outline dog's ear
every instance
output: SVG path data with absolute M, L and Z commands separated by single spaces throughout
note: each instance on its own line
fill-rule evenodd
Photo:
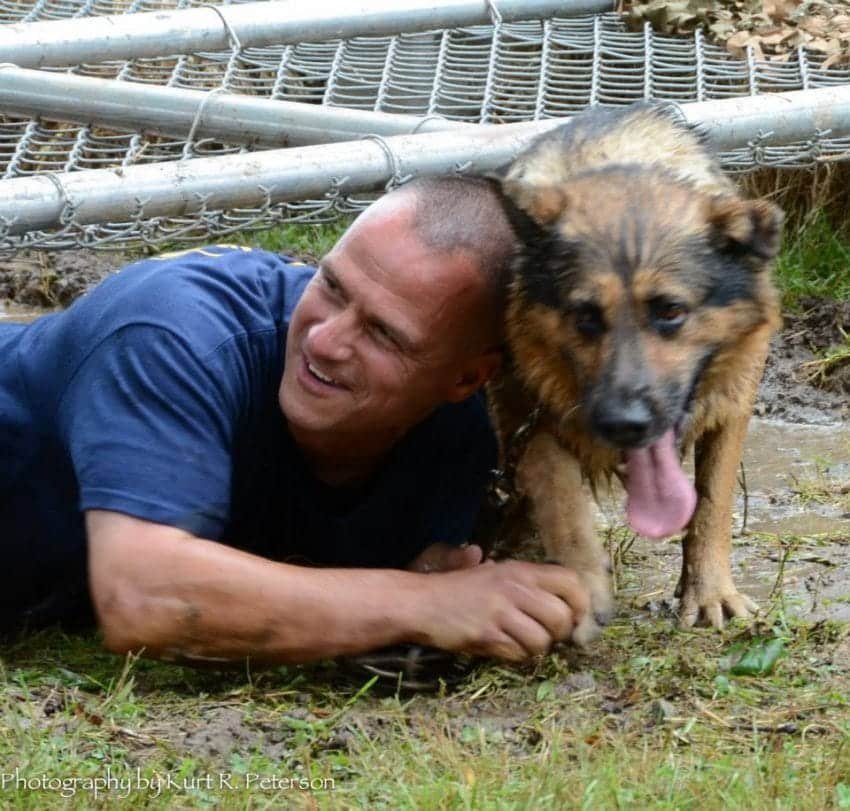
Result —
M 518 239 L 525 244 L 534 244 L 546 236 L 546 226 L 554 222 L 566 206 L 566 196 L 561 189 L 555 186 L 538 187 L 516 178 L 512 170 L 508 169 L 506 173 L 488 175 L 487 177 L 496 189 L 507 217 Z
M 513 198 L 503 193 L 500 199 L 507 218 L 518 240 L 525 245 L 534 245 L 539 244 L 546 238 L 547 233 L 532 216 L 515 203 Z
M 503 190 L 508 197 L 540 226 L 546 226 L 555 222 L 567 207 L 567 195 L 562 187 L 554 184 L 545 184 L 531 183 L 522 178 L 516 179 L 508 177 L 503 183 Z
M 711 198 L 708 207 L 708 220 L 713 239 L 720 249 L 752 255 L 762 260 L 772 259 L 779 252 L 781 237 L 781 228 L 784 217 L 782 210 L 774 204 L 765 200 L 746 201 L 730 195 Z

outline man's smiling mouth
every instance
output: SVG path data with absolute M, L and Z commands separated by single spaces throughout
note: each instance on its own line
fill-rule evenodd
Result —
M 308 361 L 307 363 L 307 367 L 310 372 L 321 381 L 330 385 L 338 385 L 337 381 L 333 378 L 324 374 L 316 367 Z

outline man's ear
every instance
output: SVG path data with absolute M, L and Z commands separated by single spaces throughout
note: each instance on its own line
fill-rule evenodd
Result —
M 471 359 L 461 370 L 446 398 L 447 402 L 460 402 L 468 398 L 477 391 L 498 372 L 502 362 L 502 350 L 495 347 L 483 351 L 478 356 Z
M 748 254 L 762 260 L 769 260 L 775 257 L 779 250 L 781 241 L 781 228 L 784 217 L 782 210 L 774 204 L 765 200 L 741 200 L 732 196 L 713 197 L 709 202 L 707 217 L 711 231 L 711 239 L 720 250 L 732 251 L 739 254 Z

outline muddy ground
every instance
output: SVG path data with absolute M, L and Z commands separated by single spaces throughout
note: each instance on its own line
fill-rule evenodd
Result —
M 850 303 L 811 299 L 802 299 L 800 313 L 785 313 L 783 329 L 773 342 L 756 410 L 757 415 L 792 422 L 823 424 L 846 419 L 850 414 L 850 362 L 845 362 L 822 379 L 818 379 L 816 360 L 831 349 L 845 344 L 850 330 Z
M 718 660 L 728 641 L 716 636 L 693 636 L 693 646 L 674 628 L 672 591 L 680 561 L 678 543 L 656 543 L 634 538 L 622 529 L 617 493 L 600 507 L 599 522 L 614 557 L 620 613 L 601 641 L 587 651 L 565 649 L 542 665 L 517 669 L 493 668 L 468 675 L 477 665 L 448 657 L 406 669 L 393 660 L 342 663 L 255 678 L 247 694 L 242 686 L 228 693 L 228 676 L 208 675 L 198 699 L 198 676 L 184 682 L 179 670 L 140 661 L 134 673 L 135 695 L 149 699 L 137 723 L 110 732 L 128 751 L 127 764 L 143 762 L 156 751 L 220 762 L 239 752 L 257 752 L 277 762 L 291 756 L 308 736 L 313 757 L 325 757 L 328 751 L 352 751 L 365 740 L 396 740 L 402 727 L 408 737 L 440 716 L 451 734 L 474 730 L 520 752 L 534 750 L 538 734 L 533 720 L 542 692 L 566 721 L 580 725 L 601 717 L 622 732 L 636 734 L 701 712 L 699 701 L 675 685 Z M 821 634 L 812 661 L 828 675 L 826 686 L 844 695 L 850 682 L 850 639 L 829 622 L 850 620 L 850 364 L 823 379 L 815 381 L 811 364 L 850 333 L 850 303 L 804 301 L 802 313 L 786 315 L 785 327 L 774 343 L 746 450 L 746 485 L 738 495 L 733 540 L 733 570 L 740 585 L 766 608 L 815 623 L 807 634 Z M 70 251 L 0 261 L 0 299 L 8 300 L 0 318 L 30 317 L 42 308 L 66 305 L 121 262 L 116 255 Z M 374 673 L 373 666 L 390 674 L 402 672 L 411 686 L 449 685 L 449 695 L 436 699 L 424 694 L 403 709 L 374 698 L 329 722 L 324 690 L 355 689 Z M 27 722 L 62 730 L 92 723 L 98 699 L 73 685 L 34 692 L 44 704 L 43 714 Z M 668 660 L 670 680 L 655 691 L 637 691 L 643 675 L 631 676 L 629 669 Z M 775 710 L 762 712 L 764 722 L 789 735 L 806 721 L 785 713 L 778 693 Z M 396 690 L 398 678 L 385 675 L 372 692 Z M 6 660 L 7 668 L 29 660 L 16 654 Z M 57 713 L 54 703 L 73 708 L 80 704 L 85 709 Z M 75 664 L 62 660 L 63 673 L 73 671 Z M 312 685 L 304 693 L 286 683 Z M 798 645 L 813 644 L 809 636 Z

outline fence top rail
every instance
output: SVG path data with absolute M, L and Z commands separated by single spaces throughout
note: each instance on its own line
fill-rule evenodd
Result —
M 0 27 L 0 53 L 5 61 L 23 67 L 66 66 L 120 59 L 148 58 L 205 51 L 322 41 L 359 36 L 382 36 L 486 23 L 541 19 L 556 14 L 566 17 L 614 10 L 612 0 L 347 0 L 343 2 L 308 3 L 303 0 L 273 0 L 269 2 L 204 6 L 195 8 L 7 24 Z

